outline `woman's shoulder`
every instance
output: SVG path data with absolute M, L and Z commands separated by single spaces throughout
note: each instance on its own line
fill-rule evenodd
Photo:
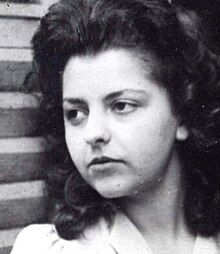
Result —
M 11 254 L 15 254 L 22 253 L 24 254 L 29 253 L 48 253 L 47 250 L 48 250 L 58 241 L 59 237 L 53 225 L 51 224 L 34 224 L 26 227 L 19 233 L 14 244 Z
M 48 236 L 46 237 L 53 235 L 56 231 L 54 225 L 50 224 L 34 224 L 27 226 L 21 230 L 18 236 L 18 239 L 25 237 L 26 240 L 28 238 L 26 237 L 38 236 L 36 237 L 41 237 Z
M 105 253 L 113 253 L 106 244 L 104 240 L 106 232 L 106 226 L 103 230 L 103 223 L 99 223 L 86 230 L 83 235 L 86 236 L 81 238 L 73 240 L 66 240 L 61 238 L 58 234 L 56 230 L 54 225 L 50 224 L 35 224 L 25 227 L 19 234 L 14 244 L 11 254 L 40 254 L 71 254 L 81 254 L 88 253 L 88 249 L 90 254 L 96 253 L 100 253 L 97 249 L 103 250 L 103 248 L 106 250 Z
M 56 230 L 54 225 L 50 224 L 34 224 L 26 227 L 19 233 L 17 238 L 13 246 L 11 254 L 40 254 L 59 254 L 63 253 L 68 254 L 70 253 L 79 254 L 83 253 L 83 246 L 80 240 L 74 240 L 68 241 L 60 238 Z

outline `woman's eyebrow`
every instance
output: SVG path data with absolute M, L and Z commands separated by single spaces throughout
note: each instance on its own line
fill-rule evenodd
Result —
M 143 95 L 143 94 L 147 95 L 146 91 L 145 90 L 131 89 L 124 89 L 126 90 L 122 90 L 115 92 L 111 93 L 106 96 L 104 100 L 106 101 L 110 101 L 115 99 L 121 96 L 122 95 Z
M 86 104 L 87 102 L 82 98 L 74 98 L 70 97 L 72 98 L 66 97 L 63 99 L 63 104 L 66 103 L 73 105 L 74 104 Z
M 113 92 L 107 95 L 104 99 L 104 101 L 111 101 L 123 95 L 135 95 L 139 96 L 144 94 L 147 95 L 147 94 L 145 90 L 133 89 L 123 89 L 125 90 L 116 91 L 118 92 Z M 66 97 L 63 99 L 63 103 L 74 104 L 87 104 L 87 101 L 83 98 Z

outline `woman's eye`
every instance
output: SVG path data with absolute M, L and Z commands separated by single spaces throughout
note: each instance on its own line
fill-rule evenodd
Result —
M 134 111 L 137 107 L 137 105 L 133 103 L 129 102 L 119 101 L 120 102 L 115 102 L 113 105 L 113 110 L 117 112 L 118 113 L 129 113 Z
M 65 112 L 66 118 L 69 122 L 72 122 L 70 123 L 74 125 L 78 125 L 86 118 L 86 114 L 83 111 L 75 109 L 70 109 Z

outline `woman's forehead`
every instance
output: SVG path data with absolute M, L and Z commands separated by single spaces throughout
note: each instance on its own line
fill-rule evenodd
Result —
M 142 89 L 143 84 L 147 80 L 151 80 L 152 64 L 151 62 L 144 62 L 140 57 L 136 56 L 131 52 L 127 50 L 119 49 L 121 50 L 111 50 L 103 52 L 97 55 L 85 56 L 71 57 L 66 66 L 63 75 L 63 90 L 65 95 L 71 92 L 75 94 L 82 92 L 86 90 L 88 91 L 99 92 L 102 90 L 108 91 L 119 90 L 138 89 Z

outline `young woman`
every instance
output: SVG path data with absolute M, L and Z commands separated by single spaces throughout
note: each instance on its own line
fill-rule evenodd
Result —
M 220 106 L 219 61 L 218 56 L 211 52 L 199 38 L 188 31 L 188 27 L 182 24 L 179 13 L 165 0 L 63 0 L 50 8 L 49 13 L 42 19 L 40 27 L 33 39 L 34 55 L 39 68 L 39 75 L 42 81 L 42 90 L 44 97 L 45 127 L 59 142 L 53 151 L 56 164 L 48 173 L 48 187 L 51 199 L 56 200 L 50 218 L 51 224 L 32 225 L 24 229 L 17 238 L 12 253 L 40 253 L 44 254 L 55 253 L 137 254 L 184 254 L 215 254 L 220 252 L 218 237 L 220 227 L 219 142 Z

